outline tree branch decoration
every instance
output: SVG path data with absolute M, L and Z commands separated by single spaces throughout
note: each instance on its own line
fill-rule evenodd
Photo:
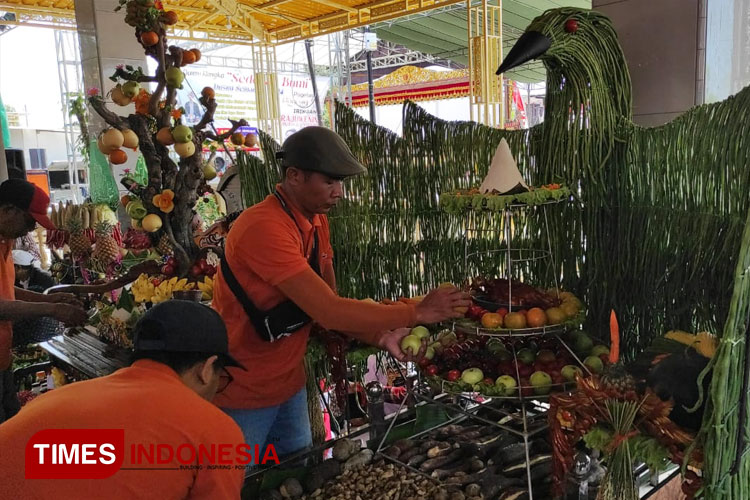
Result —
M 121 0 L 116 10 L 125 9 L 125 22 L 135 29 L 135 35 L 147 55 L 158 63 L 155 75 L 147 75 L 141 67 L 119 66 L 110 79 L 118 84 L 107 96 L 115 105 L 124 106 L 134 102 L 136 112 L 124 118 L 107 108 L 108 101 L 96 91 L 89 93 L 88 103 L 110 127 L 99 136 L 98 146 L 114 165 L 127 161 L 127 153 L 120 148 L 140 149 L 147 165 L 148 181 L 145 186 L 130 184 L 129 188 L 139 199 L 132 200 L 126 209 L 137 228 L 150 232 L 161 253 L 173 253 L 177 263 L 177 273 L 185 275 L 199 252 L 193 237 L 191 224 L 197 199 L 206 189 L 203 167 L 202 146 L 206 139 L 222 141 L 234 134 L 239 127 L 247 125 L 245 120 L 231 121 L 232 126 L 229 131 L 219 135 L 205 129 L 213 122 L 217 105 L 212 88 L 204 87 L 199 100 L 206 110 L 198 125 L 190 127 L 182 123 L 182 110 L 176 107 L 177 89 L 182 88 L 184 77 L 181 67 L 198 61 L 201 56 L 199 49 L 184 49 L 167 43 L 166 28 L 178 21 L 174 11 L 165 11 L 159 0 Z M 141 83 L 157 83 L 153 92 L 141 87 Z M 181 159 L 176 163 L 170 156 L 170 145 Z

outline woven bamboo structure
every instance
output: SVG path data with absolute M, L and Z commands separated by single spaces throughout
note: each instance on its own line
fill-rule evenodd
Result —
M 705 442 L 705 498 L 745 499 L 750 485 L 750 462 L 745 457 L 732 472 L 738 445 L 738 429 L 748 433 L 747 419 L 740 421 L 739 403 L 745 360 L 746 331 L 750 306 L 750 169 L 746 168 L 750 157 L 750 87 L 720 103 L 697 107 L 670 123 L 656 128 L 641 128 L 630 121 L 630 78 L 610 20 L 592 11 L 559 8 L 535 19 L 529 29 L 540 31 L 556 41 L 544 60 L 548 73 L 545 123 L 526 131 L 503 131 L 468 122 L 447 122 L 431 116 L 412 103 L 404 104 L 403 138 L 370 123 L 340 105 L 336 109 L 337 129 L 370 172 L 347 183 L 345 202 L 330 216 L 340 292 L 348 296 L 384 298 L 417 293 L 448 279 L 458 283 L 472 273 L 503 273 L 501 258 L 485 259 L 462 268 L 466 228 L 483 228 L 492 232 L 469 232 L 468 250 L 497 248 L 502 227 L 496 217 L 481 214 L 451 215 L 438 211 L 439 193 L 478 185 L 501 138 L 506 138 L 524 176 L 533 186 L 558 181 L 577 188 L 578 200 L 548 211 L 551 242 L 562 286 L 585 298 L 589 311 L 587 327 L 594 336 L 606 332 L 607 315 L 613 307 L 621 319 L 624 355 L 631 357 L 668 329 L 707 330 L 721 334 L 720 348 L 711 365 L 715 370 L 701 439 Z M 260 200 L 279 176 L 276 165 L 248 159 L 242 163 L 244 192 L 248 204 Z M 539 209 L 514 219 L 514 239 L 542 249 L 547 236 Z M 540 263 L 520 270 L 523 278 L 545 286 L 553 282 L 550 270 Z M 584 36 L 568 39 L 562 28 L 571 17 L 577 20 Z M 264 138 L 263 147 L 266 159 L 279 146 Z

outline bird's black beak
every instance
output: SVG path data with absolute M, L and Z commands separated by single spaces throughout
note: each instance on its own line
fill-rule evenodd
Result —
M 495 73 L 499 75 L 507 71 L 538 57 L 547 51 L 551 44 L 550 39 L 541 33 L 534 31 L 530 31 L 524 33 L 517 41 L 503 61 Z

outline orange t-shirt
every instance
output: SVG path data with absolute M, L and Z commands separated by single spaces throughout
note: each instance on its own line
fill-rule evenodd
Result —
M 23 407 L 19 414 L 0 425 L 0 497 L 18 499 L 108 499 L 239 499 L 244 475 L 242 468 L 204 470 L 120 470 L 107 479 L 25 479 L 24 451 L 29 438 L 42 429 L 125 429 L 125 456 L 123 468 L 135 463 L 130 456 L 131 444 L 169 444 L 175 449 L 184 443 L 193 447 L 230 444 L 234 447 L 244 442 L 243 434 L 233 420 L 218 408 L 202 398 L 183 383 L 172 369 L 165 365 L 149 360 L 139 360 L 129 367 L 121 369 L 109 376 L 71 384 L 44 394 Z M 172 464 L 158 465 L 165 468 L 180 467 L 175 460 Z
M 265 200 L 244 211 L 234 223 L 225 243 L 225 257 L 237 280 L 258 309 L 268 310 L 287 299 L 276 285 L 303 271 L 309 266 L 308 260 L 314 245 L 314 229 L 318 235 L 318 253 L 320 269 L 332 265 L 333 251 L 331 246 L 328 221 L 326 215 L 315 215 L 311 222 L 290 205 L 297 223 L 284 211 L 274 195 L 269 195 Z M 236 299 L 219 272 L 215 285 L 212 303 L 227 325 L 230 352 L 248 371 L 232 370 L 234 380 L 214 401 L 218 406 L 226 408 L 261 408 L 281 404 L 303 388 L 305 381 L 304 359 L 311 323 L 293 334 L 273 342 L 264 341 L 256 332 L 243 307 Z
M 7 300 L 15 300 L 15 270 L 12 256 L 12 252 L 15 242 L 12 240 L 0 240 L 0 299 Z M 12 322 L 8 321 L 0 321 L 0 371 L 8 369 L 11 363 L 12 331 Z

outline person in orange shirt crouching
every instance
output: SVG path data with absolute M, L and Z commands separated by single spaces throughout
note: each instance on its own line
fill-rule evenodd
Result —
M 327 329 L 339 331 L 387 351 L 402 362 L 408 360 L 400 348 L 401 340 L 415 324 L 430 324 L 461 316 L 454 308 L 470 305 L 469 297 L 455 288 L 434 289 L 417 305 L 402 303 L 386 305 L 369 300 L 358 300 L 341 297 L 337 294 L 327 213 L 343 198 L 343 179 L 367 172 L 340 136 L 325 127 L 307 127 L 287 137 L 278 155 L 281 160 L 283 178 L 272 194 L 240 215 L 228 233 L 224 256 L 215 284 L 212 305 L 227 323 L 231 353 L 248 371 L 235 374 L 234 383 L 214 400 L 242 427 L 247 443 L 274 446 L 280 458 L 309 447 L 312 443 L 305 387 L 304 357 L 312 321 Z
M 210 308 L 194 302 L 171 300 L 152 307 L 135 327 L 133 364 L 108 376 L 70 384 L 43 394 L 26 405 L 17 415 L 0 425 L 0 497 L 17 500 L 52 498 L 60 500 L 73 499 L 240 499 L 245 464 L 216 467 L 216 449 L 223 447 L 230 449 L 228 456 L 232 462 L 238 457 L 236 449 L 243 444 L 243 435 L 233 420 L 209 401 L 232 381 L 225 368 L 240 365 L 229 355 L 226 328 L 218 314 Z M 88 435 L 95 429 L 124 429 L 123 461 L 119 469 L 109 477 L 101 479 L 28 479 L 27 444 L 37 432 L 50 429 L 85 429 Z M 202 450 L 206 453 L 192 457 L 191 453 Z M 152 448 L 159 451 L 154 459 Z

